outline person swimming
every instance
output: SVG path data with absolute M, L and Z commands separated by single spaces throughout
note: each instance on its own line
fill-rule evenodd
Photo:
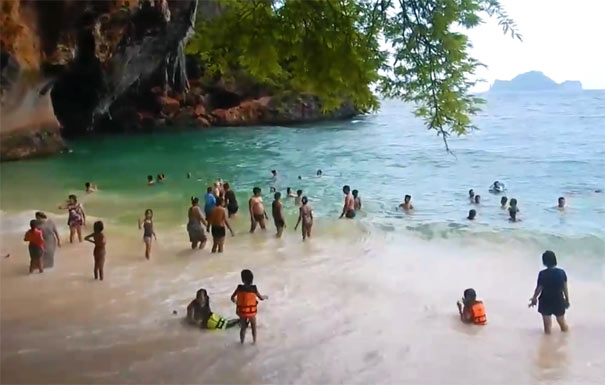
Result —
M 349 219 L 353 219 L 356 215 L 355 210 L 355 205 L 354 198 L 351 192 L 350 186 L 344 185 L 342 190 L 345 196 L 344 201 L 343 210 L 339 218 L 345 217 Z
M 475 195 L 474 200 L 474 204 L 478 204 L 476 205 L 480 204 L 480 197 L 481 199 L 480 195 Z
M 195 300 L 194 298 L 187 307 L 187 314 L 186 318 L 189 323 L 204 329 L 223 329 L 230 328 L 237 325 L 239 323 L 239 319 L 233 319 L 229 320 L 214 313 L 212 311 L 210 307 L 210 299 L 205 289 L 202 288 L 197 291 Z
M 560 210 L 564 210 L 565 208 L 566 202 L 564 197 L 559 197 L 558 199 L 558 203 L 557 208 Z
M 404 200 L 404 202 L 399 205 L 399 207 L 407 211 L 407 210 L 411 210 L 415 208 L 414 207 L 411 203 L 411 195 L 405 195 Z
M 287 192 L 286 190 L 287 196 L 287 198 L 295 198 L 297 196 L 293 191 L 292 193 L 292 189 L 289 187 L 287 187 Z
M 270 193 L 276 193 L 276 188 L 272 186 L 271 188 L 270 186 Z
M 355 211 L 361 210 L 362 205 L 358 190 L 357 191 L 356 189 L 352 191 L 352 194 L 354 198 L 354 207 Z
M 152 186 L 156 183 L 155 182 L 152 175 L 148 175 L 147 178 L 147 184 L 148 186 Z
M 323 174 L 321 169 L 318 169 L 316 173 L 317 176 L 322 176 L 322 174 Z
M 504 184 L 498 181 L 496 181 L 489 187 L 489 191 L 493 193 L 499 193 L 504 191 L 505 189 L 505 188 Z
M 271 170 L 272 177 L 273 179 L 277 179 L 277 171 L 275 170 Z
M 482 301 L 478 300 L 475 290 L 471 288 L 464 290 L 462 299 L 456 303 L 459 311 L 461 321 L 466 324 L 485 325 L 487 322 L 485 307 Z
M 473 189 L 470 189 L 468 193 L 469 195 L 469 199 L 471 203 L 474 203 L 474 200 L 475 194 Z
M 505 196 L 504 195 L 501 199 L 500 204 L 501 202 L 501 207 L 502 209 L 506 209 L 507 208 L 507 204 L 508 198 Z
M 90 182 L 86 182 L 85 185 L 85 192 L 88 193 L 93 193 L 97 191 L 97 189 L 96 185 L 91 184 Z
M 476 217 L 476 210 L 472 209 L 470 210 L 469 211 L 467 219 L 470 220 L 474 220 Z

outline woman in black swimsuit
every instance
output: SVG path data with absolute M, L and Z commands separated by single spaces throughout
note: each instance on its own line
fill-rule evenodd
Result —
M 224 186 L 223 184 L 225 198 L 227 210 L 228 210 L 228 216 L 230 217 L 237 213 L 238 209 L 239 209 L 238 204 L 235 193 L 230 189 L 230 185 L 228 183 L 224 183 Z

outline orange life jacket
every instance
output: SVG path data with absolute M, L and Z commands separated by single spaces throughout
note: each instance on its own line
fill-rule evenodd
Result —
M 472 321 L 474 324 L 481 325 L 485 325 L 487 322 L 485 307 L 482 301 L 477 301 L 472 305 L 471 309 L 472 313 Z
M 237 294 L 237 310 L 236 312 L 238 316 L 246 318 L 255 316 L 257 312 L 257 304 L 256 293 L 239 291 Z

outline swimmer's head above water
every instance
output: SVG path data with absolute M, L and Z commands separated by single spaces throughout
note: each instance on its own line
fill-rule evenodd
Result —
M 474 198 L 475 194 L 473 189 L 470 189 L 468 193 L 470 198 L 472 198 L 470 199 Z
M 474 220 L 476 216 L 476 210 L 472 209 L 469 212 L 467 219 L 470 220 Z
M 562 208 L 561 209 L 565 207 L 565 204 L 566 202 L 564 197 L 559 197 L 558 200 L 558 208 Z
M 322 170 L 320 169 L 318 169 L 316 174 L 317 176 L 321 176 L 322 174 Z
M 352 189 L 352 194 L 354 198 L 357 198 L 358 196 L 358 190 L 354 189 L 353 191 Z
M 501 198 L 501 202 L 500 202 L 502 207 L 505 207 L 507 203 L 508 199 L 506 196 L 504 196 Z
M 411 195 L 405 195 L 404 200 L 405 203 L 409 203 L 411 199 Z

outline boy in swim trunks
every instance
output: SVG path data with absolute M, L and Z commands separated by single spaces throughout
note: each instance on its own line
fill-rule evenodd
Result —
M 256 329 L 257 299 L 262 300 L 268 299 L 268 297 L 260 294 L 256 286 L 252 284 L 253 282 L 253 274 L 250 270 L 246 269 L 241 271 L 241 277 L 243 284 L 238 285 L 231 297 L 231 301 L 237 305 L 236 310 L 237 315 L 240 317 L 240 341 L 243 345 L 245 338 L 248 322 L 252 329 L 253 343 L 256 343 Z
M 268 216 L 264 208 L 263 201 L 261 195 L 261 189 L 258 187 L 253 187 L 253 195 L 249 201 L 249 208 L 251 223 L 251 227 L 250 231 L 252 234 L 255 230 L 258 223 L 263 231 L 266 229 L 265 223 L 265 219 L 268 219 Z
M 276 237 L 280 238 L 282 236 L 283 230 L 286 226 L 286 225 L 283 213 L 283 205 L 281 201 L 281 193 L 276 192 L 274 196 L 274 200 L 272 203 L 272 214 L 277 231 Z
M 313 217 L 312 210 L 311 206 L 307 204 L 308 200 L 306 196 L 302 198 L 302 205 L 299 210 L 299 217 L 296 224 L 295 229 L 296 230 L 299 224 L 302 222 L 302 233 L 303 241 L 311 237 L 311 231 L 313 223 Z
M 207 219 L 208 225 L 207 230 L 210 231 L 210 226 L 213 239 L 212 253 L 218 252 L 223 253 L 224 244 L 226 233 L 225 227 L 228 228 L 232 236 L 235 236 L 227 218 L 228 214 L 224 206 L 224 199 L 221 197 L 217 197 L 217 204 L 211 211 Z
M 409 195 L 405 195 L 404 200 L 404 202 L 399 205 L 399 207 L 407 211 L 408 210 L 413 210 L 414 208 L 414 207 L 411 203 L 411 196 Z
M 349 219 L 353 219 L 355 216 L 355 203 L 354 198 L 351 192 L 350 186 L 346 185 L 344 186 L 343 187 L 343 192 L 345 195 L 343 210 L 339 218 L 343 218 L 345 216 Z
M 24 236 L 24 241 L 29 242 L 28 246 L 30 257 L 30 261 L 29 274 L 33 273 L 34 269 L 38 269 L 40 273 L 43 273 L 43 263 L 42 259 L 45 249 L 45 242 L 43 238 L 43 232 L 39 229 L 37 220 L 30 220 L 30 230 L 27 231 Z

